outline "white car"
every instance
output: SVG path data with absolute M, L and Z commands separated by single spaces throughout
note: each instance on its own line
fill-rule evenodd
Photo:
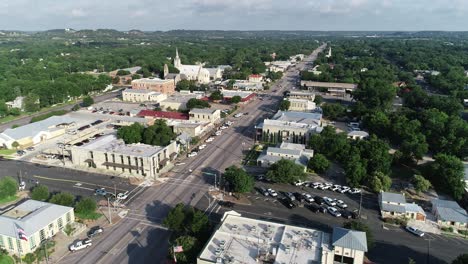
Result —
M 211 142 L 215 139 L 213 137 L 210 137 L 204 141 L 207 143 Z
M 307 202 L 310 203 L 314 202 L 314 201 L 313 197 L 309 194 L 306 193 L 302 193 L 302 195 Z
M 348 207 L 346 203 L 345 203 L 341 200 L 337 200 L 336 202 L 338 207 L 342 208 L 343 209 L 347 208 Z
M 406 226 L 406 230 L 415 235 L 421 237 L 423 237 L 425 233 L 422 231 L 416 228 L 410 226 Z
M 298 180 L 299 181 L 295 181 L 294 184 L 296 186 L 302 186 L 305 182 Z
M 128 196 L 129 192 L 127 191 L 123 193 L 119 193 L 117 196 L 117 199 L 122 200 L 124 200 L 128 198 Z
M 327 208 L 328 212 L 332 215 L 336 217 L 340 217 L 341 215 L 342 214 L 338 211 L 339 210 L 335 208 L 331 206 Z
M 221 130 L 219 130 L 215 132 L 216 137 L 217 136 L 220 136 L 221 134 Z
M 338 192 L 343 193 L 345 193 L 349 191 L 350 189 L 350 187 L 344 186 L 339 190 L 338 191 Z
M 239 117 L 243 116 L 243 113 L 238 113 L 234 115 L 235 118 L 239 118 Z
M 328 197 L 323 197 L 324 200 L 326 204 L 328 204 L 330 206 L 335 206 L 336 204 L 336 202 L 332 199 Z
M 329 190 L 334 191 L 339 191 L 341 187 L 342 186 L 336 185 L 330 188 L 332 189 Z
M 91 240 L 89 239 L 83 239 L 85 240 L 81 240 L 74 243 L 69 246 L 69 250 L 71 251 L 75 251 L 79 250 L 92 246 Z
M 223 130 L 227 129 L 229 127 L 225 126 L 221 126 L 220 129 Z
M 207 145 L 205 144 L 203 144 L 198 147 L 200 150 L 201 150 L 205 148 L 206 148 Z
M 279 196 L 278 195 L 276 191 L 270 188 L 268 189 L 267 190 L 270 195 L 270 196 L 275 197 Z
M 361 190 L 356 188 L 354 188 L 348 191 L 348 192 L 352 194 L 356 194 L 361 193 Z
M 193 157 L 197 156 L 198 153 L 196 152 L 192 152 L 187 155 L 189 157 Z
M 22 182 L 19 184 L 19 190 L 21 191 L 25 190 L 26 184 L 24 181 L 20 181 Z

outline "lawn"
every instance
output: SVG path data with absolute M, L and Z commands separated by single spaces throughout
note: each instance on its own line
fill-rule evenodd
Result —
M 102 215 L 102 214 L 94 212 L 90 213 L 76 213 L 75 211 L 75 216 L 79 217 L 80 219 L 87 220 L 95 220 L 101 217 Z
M 22 117 L 22 115 L 18 116 L 14 116 L 10 115 L 2 118 L 0 118 L 0 124 L 6 123 L 16 119 Z
M 5 198 L 1 199 L 0 200 L 0 205 L 6 203 L 13 201 L 14 201 L 18 198 L 17 197 L 16 195 L 12 196 L 9 196 Z
M 0 149 L 0 155 L 12 155 L 17 152 L 15 151 L 17 150 L 10 149 Z
M 11 256 L 5 255 L 0 255 L 0 264 L 14 264 L 14 262 L 13 258 L 9 257 Z

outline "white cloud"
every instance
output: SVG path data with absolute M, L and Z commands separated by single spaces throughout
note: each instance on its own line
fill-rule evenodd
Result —
M 83 17 L 87 16 L 87 14 L 83 9 L 79 8 L 75 9 L 72 9 L 71 12 L 71 16 L 74 17 Z

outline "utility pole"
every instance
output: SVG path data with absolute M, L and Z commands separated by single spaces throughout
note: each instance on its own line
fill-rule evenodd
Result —
M 361 211 L 362 205 L 362 188 L 360 194 L 360 199 L 359 208 L 358 217 L 360 218 Z
M 108 209 L 109 219 L 109 223 L 112 224 L 112 219 L 110 207 L 110 199 L 108 195 L 107 199 L 108 203 Z

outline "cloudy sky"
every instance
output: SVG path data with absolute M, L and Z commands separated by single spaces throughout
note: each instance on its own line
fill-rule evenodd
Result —
M 134 29 L 149 30 L 195 29 L 246 30 L 276 29 L 283 30 L 468 30 L 468 23 L 465 15 L 468 11 L 468 0 L 170 0 L 4 0 L 0 0 L 0 29 L 25 30 L 40 30 L 62 28 L 86 29 L 109 28 L 124 30 Z

